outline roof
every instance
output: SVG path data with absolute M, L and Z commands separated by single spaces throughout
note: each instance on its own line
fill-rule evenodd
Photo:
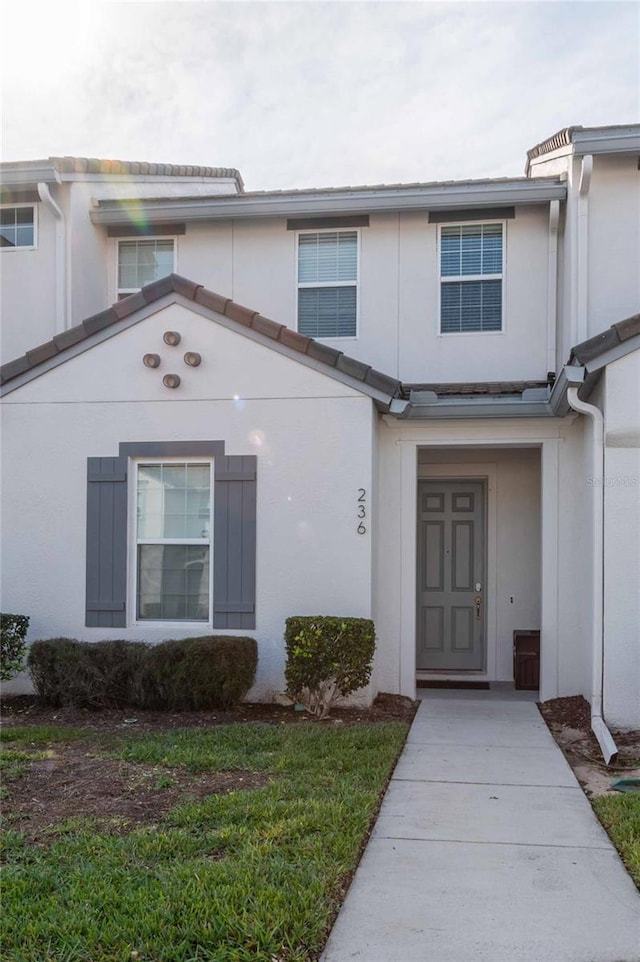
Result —
M 632 316 L 614 324 L 608 329 L 595 336 L 584 341 L 572 348 L 569 360 L 569 364 L 577 364 L 586 365 L 612 350 L 616 349 L 632 339 L 640 336 L 640 313 Z
M 211 220 L 248 217 L 305 215 L 324 216 L 368 213 L 372 211 L 433 210 L 467 210 L 473 208 L 492 208 L 518 204 L 545 204 L 552 200 L 565 200 L 567 191 L 566 180 L 554 177 L 493 179 L 329 188 L 317 188 L 298 190 L 244 192 L 238 195 L 162 197 L 139 199 L 101 200 L 91 212 L 91 220 L 97 224 L 116 225 L 128 222 L 130 209 L 135 208 L 136 216 L 143 215 L 150 224 L 192 220 Z
M 525 175 L 529 173 L 531 161 L 566 146 L 573 145 L 575 153 L 604 153 L 636 152 L 640 145 L 640 125 L 636 124 L 628 125 L 614 125 L 595 127 L 585 127 L 577 125 L 564 128 L 533 147 L 527 151 L 527 160 L 525 166 Z
M 59 175 L 147 176 L 154 176 L 190 178 L 213 178 L 232 179 L 236 181 L 240 192 L 244 191 L 244 184 L 240 172 L 235 168 L 132 161 L 65 156 L 29 161 L 4 162 L 0 164 L 0 180 L 8 186 L 18 183 L 45 181 L 60 179 Z
M 48 362 L 61 362 L 75 355 L 74 349 L 92 336 L 105 330 L 168 295 L 175 293 L 227 318 L 238 331 L 245 332 L 249 329 L 280 346 L 323 364 L 341 378 L 350 378 L 359 383 L 363 392 L 384 395 L 389 402 L 400 395 L 401 385 L 399 381 L 331 347 L 299 333 L 250 309 L 176 274 L 172 274 L 142 288 L 139 292 L 114 303 L 109 309 L 88 318 L 0 368 L 0 386 L 4 386 L 18 377 L 33 372 Z

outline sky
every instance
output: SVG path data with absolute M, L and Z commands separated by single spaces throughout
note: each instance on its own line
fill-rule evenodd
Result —
M 527 149 L 565 126 L 636 123 L 640 118 L 640 3 L 592 0 L 529 2 L 402 2 L 369 0 L 221 2 L 214 0 L 175 2 L 92 2 L 0 0 L 2 33 L 1 158 L 6 161 L 67 155 L 239 168 L 248 190 L 425 181 L 522 175 Z

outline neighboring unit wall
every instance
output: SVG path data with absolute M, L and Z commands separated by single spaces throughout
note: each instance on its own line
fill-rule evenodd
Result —
M 640 349 L 608 365 L 605 384 L 605 462 L 604 479 L 605 517 L 604 550 L 605 561 L 604 600 L 604 716 L 610 726 L 625 728 L 640 728 L 640 390 Z
M 42 202 L 34 204 L 37 223 L 37 245 L 35 249 L 0 249 L 0 358 L 3 364 L 53 337 L 55 333 L 56 289 L 56 234 L 54 217 Z
M 357 534 L 357 489 L 372 489 L 372 439 L 374 408 L 371 399 L 317 371 L 176 304 L 156 313 L 8 395 L 3 404 L 3 605 L 31 616 L 30 639 L 63 635 L 93 640 L 124 637 L 151 641 L 210 632 L 206 624 L 182 626 L 179 622 L 131 624 L 125 629 L 84 627 L 87 457 L 117 456 L 120 441 L 225 440 L 227 455 L 257 455 L 257 568 L 256 631 L 223 632 L 256 635 L 259 645 L 258 677 L 252 696 L 268 698 L 284 687 L 284 620 L 291 614 L 329 614 L 371 617 L 371 533 Z M 179 371 L 183 384 L 175 391 L 163 387 L 162 376 L 166 371 Z M 168 348 L 161 339 L 165 330 L 178 330 L 183 337 L 179 348 Z M 149 351 L 160 354 L 163 366 L 157 371 L 143 367 L 142 356 Z M 185 350 L 201 352 L 202 366 L 188 369 L 181 360 Z M 14 470 L 26 450 L 30 453 L 28 470 Z
M 593 163 L 593 171 L 589 199 L 588 298 L 588 336 L 595 336 L 616 321 L 640 312 L 640 173 L 637 156 L 595 156 Z

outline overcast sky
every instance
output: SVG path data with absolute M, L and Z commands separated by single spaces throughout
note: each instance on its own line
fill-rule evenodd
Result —
M 261 2 L 67 2 L 31 3 L 26 0 L 2 0 L 2 160 L 31 159 L 62 154 L 240 168 L 247 190 L 522 175 L 526 149 L 565 126 L 638 122 L 640 111 L 640 5 L 635 2 L 443 2 Z

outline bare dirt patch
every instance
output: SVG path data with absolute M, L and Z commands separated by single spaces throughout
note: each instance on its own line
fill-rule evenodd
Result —
M 107 834 L 124 834 L 138 826 L 158 823 L 174 806 L 211 795 L 260 788 L 270 779 L 267 775 L 249 772 L 192 773 L 182 769 L 137 764 L 101 757 L 87 751 L 87 744 L 57 745 L 48 753 L 50 757 L 33 759 L 25 775 L 4 781 L 6 797 L 3 803 L 3 813 L 7 826 L 24 833 L 31 842 L 42 844 L 52 840 L 58 826 L 70 819 L 87 818 L 98 820 L 100 831 Z
M 611 790 L 611 783 L 619 778 L 640 778 L 640 731 L 624 732 L 611 732 L 619 750 L 617 761 L 607 767 L 604 762 L 599 746 L 590 726 L 590 705 L 581 695 L 550 700 L 540 705 L 540 710 L 550 730 L 583 788 L 589 795 L 602 795 Z
M 7 826 L 24 833 L 33 844 L 48 844 L 55 835 L 58 827 L 70 819 L 88 818 L 97 820 L 100 832 L 123 834 L 141 825 L 157 823 L 176 805 L 210 795 L 260 788 L 270 779 L 267 775 L 250 772 L 191 773 L 185 770 L 131 763 L 99 756 L 90 737 L 77 742 L 49 745 L 47 758 L 34 757 L 25 773 L 16 778 L 5 779 L 3 811 Z M 418 704 L 400 696 L 381 695 L 371 708 L 336 708 L 328 719 L 318 721 L 291 706 L 245 703 L 230 711 L 169 713 L 156 711 L 57 709 L 40 706 L 33 696 L 18 696 L 5 699 L 2 705 L 2 724 L 7 728 L 35 725 L 85 728 L 102 736 L 125 731 L 158 732 L 182 728 L 204 729 L 221 725 L 259 722 L 273 725 L 288 724 L 354 725 L 388 721 L 411 721 Z M 19 750 L 29 752 L 29 747 L 21 742 Z

